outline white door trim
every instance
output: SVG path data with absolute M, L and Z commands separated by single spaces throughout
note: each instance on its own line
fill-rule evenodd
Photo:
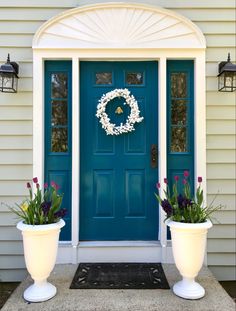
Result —
M 187 18 L 182 18 L 176 13 L 158 8 L 141 5 L 129 4 L 128 7 L 134 9 L 138 7 L 141 10 L 148 11 L 152 10 L 156 13 L 171 15 L 185 22 L 184 25 L 190 25 L 191 30 L 197 29 L 195 33 L 196 41 L 198 38 L 199 44 L 196 48 L 191 48 L 191 39 L 188 48 L 179 47 L 174 40 L 173 46 L 163 47 L 154 46 L 146 48 L 142 46 L 133 48 L 133 46 L 129 47 L 129 42 L 126 42 L 126 47 L 114 48 L 114 42 L 108 41 L 104 46 L 104 48 L 92 46 L 86 47 L 85 46 L 72 48 L 64 42 L 64 46 L 58 47 L 58 41 L 55 41 L 55 47 L 51 39 L 46 47 L 49 26 L 54 26 L 63 22 L 63 14 L 44 25 L 35 36 L 33 51 L 33 161 L 33 175 L 38 177 L 42 184 L 44 180 L 44 60 L 57 59 L 63 60 L 67 59 L 72 60 L 72 74 L 73 78 L 72 87 L 72 109 L 73 113 L 72 120 L 72 232 L 72 238 L 70 243 L 61 243 L 58 260 L 61 262 L 68 249 L 67 261 L 75 263 L 80 260 L 83 244 L 80 246 L 78 234 L 79 228 L 79 132 L 79 61 L 84 60 L 155 60 L 159 62 L 159 87 L 158 97 L 159 111 L 159 149 L 160 153 L 159 160 L 159 179 L 162 180 L 166 177 L 166 166 L 167 162 L 166 151 L 166 65 L 167 59 L 194 59 L 195 69 L 194 74 L 195 90 L 195 176 L 199 175 L 203 177 L 203 189 L 206 194 L 206 138 L 205 119 L 205 49 L 203 36 L 197 28 L 189 21 L 186 23 Z M 171 258 L 166 233 L 166 227 L 163 221 L 165 216 L 161 208 L 160 210 L 160 227 L 159 234 L 160 242 L 156 249 L 160 250 L 160 256 L 159 260 L 163 262 L 170 262 Z M 109 4 L 110 9 L 126 7 L 126 4 Z M 73 10 L 73 15 L 82 12 L 86 12 L 86 8 L 78 8 Z M 139 248 L 140 259 L 142 257 L 143 247 Z M 100 7 L 96 4 L 93 8 L 93 12 Z M 66 18 L 70 15 L 69 11 L 64 14 Z M 112 254 L 115 247 L 111 247 Z M 122 42 L 117 42 L 122 45 Z

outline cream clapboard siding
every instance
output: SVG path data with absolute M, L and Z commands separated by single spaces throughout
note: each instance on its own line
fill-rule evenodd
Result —
M 219 280 L 230 280 L 235 279 L 235 159 L 235 93 L 221 93 L 217 91 L 217 71 L 219 61 L 226 60 L 227 52 L 231 52 L 231 59 L 235 62 L 235 0 L 193 0 L 189 1 L 181 0 L 142 0 L 131 0 L 128 2 L 142 2 L 167 8 L 185 16 L 197 24 L 204 34 L 207 42 L 206 63 L 207 89 L 207 173 L 208 201 L 211 201 L 218 192 L 217 202 L 227 205 L 225 209 L 217 213 L 216 217 L 220 221 L 209 231 L 208 248 L 208 265 Z M 15 94 L 0 94 L 0 201 L 11 205 L 22 200 L 27 193 L 25 189 L 25 184 L 32 176 L 32 53 L 31 44 L 34 33 L 42 23 L 51 17 L 63 11 L 79 5 L 106 2 L 112 2 L 109 0 L 1 0 L 0 5 L 0 64 L 6 60 L 7 53 L 11 53 L 12 60 L 19 62 L 20 68 L 19 93 Z M 12 281 L 21 280 L 25 275 L 23 252 L 20 233 L 14 228 L 16 220 L 5 205 L 0 205 L 0 281 Z

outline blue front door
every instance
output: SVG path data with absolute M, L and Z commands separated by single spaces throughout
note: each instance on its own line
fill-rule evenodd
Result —
M 80 103 L 80 225 L 80 240 L 158 240 L 158 209 L 154 196 L 155 184 L 158 179 L 157 157 L 155 153 L 158 145 L 158 106 L 157 97 L 158 84 L 157 80 L 158 72 L 157 62 L 81 62 L 80 90 L 81 94 Z M 144 118 L 142 122 L 135 124 L 135 131 L 116 136 L 107 135 L 96 116 L 97 104 L 102 95 L 117 88 L 127 88 L 138 102 L 140 113 Z M 130 109 L 128 105 L 123 106 L 124 98 L 115 98 L 107 104 L 106 111 L 112 123 L 118 125 L 125 122 L 130 113 Z

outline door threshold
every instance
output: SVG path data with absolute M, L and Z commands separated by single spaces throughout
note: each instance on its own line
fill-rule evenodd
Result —
M 69 243 L 59 243 L 58 255 L 57 259 L 57 263 L 71 263 L 75 264 L 83 262 L 129 262 L 148 262 L 152 263 L 163 262 L 172 263 L 173 261 L 172 250 L 171 243 L 167 243 L 167 246 L 163 248 L 160 243 L 160 241 L 81 241 L 77 246 L 73 246 Z
M 156 247 L 161 246 L 160 241 L 129 241 L 125 240 L 127 241 L 83 241 L 79 242 L 79 248 L 88 247 Z
M 78 246 L 78 262 L 160 262 L 161 260 L 162 249 L 159 241 L 89 241 L 85 242 L 80 242 Z

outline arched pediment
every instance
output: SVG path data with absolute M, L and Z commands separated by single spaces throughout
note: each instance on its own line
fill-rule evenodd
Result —
M 205 39 L 199 28 L 186 18 L 172 11 L 156 7 L 149 6 L 142 4 L 111 3 L 80 7 L 64 12 L 51 19 L 42 25 L 34 36 L 33 44 L 33 48 L 52 48 L 56 49 L 87 48 L 171 48 L 206 48 Z

